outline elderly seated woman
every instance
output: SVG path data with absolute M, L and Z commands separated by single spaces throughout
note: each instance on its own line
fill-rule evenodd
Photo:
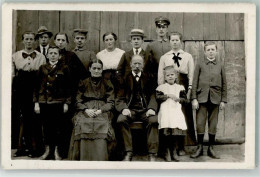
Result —
M 108 160 L 110 150 L 115 141 L 114 131 L 111 125 L 111 121 L 113 116 L 110 111 L 114 108 L 114 91 L 113 86 L 110 81 L 102 78 L 103 65 L 102 60 L 96 59 L 90 62 L 89 70 L 92 76 L 80 82 L 76 100 L 77 111 L 73 119 L 74 126 L 72 134 L 69 155 L 69 160 L 104 161 Z

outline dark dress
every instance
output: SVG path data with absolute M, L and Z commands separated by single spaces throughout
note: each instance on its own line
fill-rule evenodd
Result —
M 88 78 L 79 83 L 79 88 L 76 100 L 77 111 L 73 119 L 74 126 L 72 134 L 71 139 L 69 154 L 69 159 L 72 160 L 102 161 L 108 160 L 109 153 L 112 148 L 112 144 L 115 142 L 115 138 L 113 129 L 111 125 L 112 117 L 113 117 L 111 111 L 114 106 L 114 90 L 111 82 L 101 78 Z M 90 118 L 85 112 L 85 109 L 99 109 L 103 112 L 94 118 Z

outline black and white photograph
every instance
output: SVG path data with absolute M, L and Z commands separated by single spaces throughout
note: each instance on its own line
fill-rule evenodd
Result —
M 3 5 L 2 64 L 2 132 L 1 146 L 2 166 L 6 169 L 239 169 L 253 169 L 255 165 L 255 83 L 256 43 L 255 39 L 256 9 L 254 4 L 246 3 L 220 4 L 148 3 L 96 3 L 82 4 L 56 3 L 52 4 L 20 3 L 11 3 Z

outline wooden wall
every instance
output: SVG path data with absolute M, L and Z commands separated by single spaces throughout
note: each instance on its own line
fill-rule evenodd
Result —
M 72 32 L 74 28 L 86 28 L 89 32 L 87 45 L 89 49 L 95 51 L 96 53 L 104 48 L 102 37 L 105 32 L 112 31 L 118 35 L 118 47 L 128 51 L 131 47 L 128 34 L 132 28 L 140 28 L 144 30 L 147 37 L 143 48 L 145 48 L 148 42 L 156 38 L 154 19 L 158 16 L 164 16 L 170 19 L 171 23 L 169 27 L 169 32 L 174 31 L 180 31 L 183 35 L 184 41 L 183 46 L 184 50 L 192 54 L 195 63 L 204 56 L 203 49 L 204 43 L 209 40 L 217 42 L 219 54 L 225 64 L 228 84 L 228 103 L 225 110 L 220 112 L 219 119 L 217 139 L 229 139 L 231 140 L 245 138 L 245 98 L 246 84 L 244 38 L 244 14 L 234 13 L 230 14 L 222 13 L 170 13 L 148 12 L 113 12 L 97 11 L 93 12 L 79 11 L 26 11 L 20 10 L 13 12 L 13 44 L 12 48 L 14 52 L 23 48 L 21 41 L 21 34 L 25 31 L 31 30 L 37 32 L 38 27 L 44 25 L 55 34 L 60 31 L 66 32 L 69 36 L 70 43 L 67 50 L 73 49 L 75 45 L 73 44 Z

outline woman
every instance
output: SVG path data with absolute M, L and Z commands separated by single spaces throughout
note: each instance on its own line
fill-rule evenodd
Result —
M 89 70 L 92 76 L 80 82 L 77 96 L 76 101 L 77 112 L 73 119 L 74 126 L 71 141 L 69 155 L 69 160 L 74 160 L 103 161 L 108 160 L 108 153 L 109 155 L 112 140 L 115 140 L 114 136 L 114 132 L 111 125 L 112 115 L 111 111 L 114 107 L 114 90 L 111 82 L 107 80 L 102 78 L 103 65 L 102 60 L 96 59 L 91 61 Z
M 112 32 L 108 32 L 103 35 L 103 39 L 106 48 L 98 53 L 97 54 L 97 59 L 100 59 L 103 63 L 103 75 L 105 79 L 111 80 L 111 81 L 115 88 L 118 88 L 117 84 L 117 80 L 115 76 L 116 70 L 120 60 L 125 51 L 122 50 L 118 48 L 116 48 L 115 44 L 117 40 L 117 35 Z
M 54 37 L 54 42 L 56 46 L 60 49 L 61 59 L 60 57 L 61 62 L 68 66 L 71 76 L 71 105 L 75 105 L 75 99 L 76 97 L 78 84 L 80 79 L 85 79 L 87 75 L 87 72 L 84 66 L 80 60 L 74 52 L 68 51 L 67 52 L 66 48 L 69 42 L 67 34 L 59 32 Z M 63 126 L 63 134 L 64 139 L 62 140 L 63 144 L 59 150 L 62 157 L 65 158 L 67 157 L 71 133 L 72 130 L 71 119 L 74 114 L 74 108 L 70 107 L 66 117 L 64 117 Z

